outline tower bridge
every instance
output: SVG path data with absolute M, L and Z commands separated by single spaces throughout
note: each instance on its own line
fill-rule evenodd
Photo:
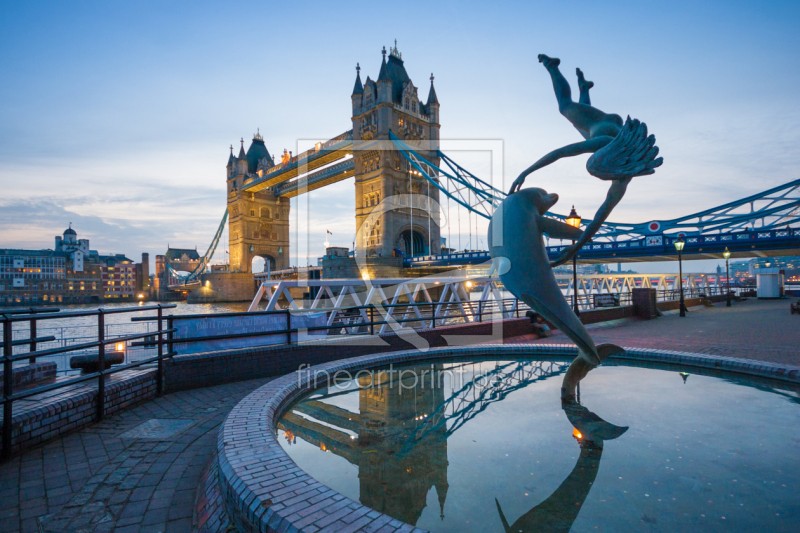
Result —
M 440 150 L 440 106 L 431 74 L 427 97 L 422 100 L 396 45 L 387 52 L 384 47 L 378 77 L 362 79 L 359 65 L 351 97 L 350 129 L 295 156 L 286 152 L 278 159 L 269 152 L 260 133 L 255 134 L 246 152 L 243 139 L 237 156 L 232 148 L 226 166 L 227 210 L 206 255 L 189 275 L 170 272 L 176 283 L 195 282 L 209 269 L 209 261 L 219 242 L 228 217 L 229 273 L 251 274 L 253 258 L 262 257 L 273 271 L 290 267 L 289 215 L 290 199 L 353 177 L 355 186 L 356 250 L 360 258 L 390 258 L 396 249 L 404 253 L 404 268 L 458 266 L 488 262 L 489 253 L 478 250 L 455 253 L 441 249 L 439 197 L 475 218 L 489 219 L 506 194 L 469 172 Z M 663 261 L 677 258 L 673 243 L 679 235 L 687 240 L 682 254 L 688 259 L 719 259 L 727 247 L 734 257 L 800 255 L 800 179 L 702 212 L 668 220 L 656 220 L 639 223 L 607 222 L 577 256 L 580 263 Z M 555 243 L 547 249 L 554 260 L 564 247 Z M 565 219 L 563 215 L 547 213 L 554 218 Z

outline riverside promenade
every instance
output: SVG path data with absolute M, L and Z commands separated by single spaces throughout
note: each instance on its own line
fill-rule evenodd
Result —
M 29 450 L 0 466 L 0 532 L 167 532 L 192 532 L 196 527 L 195 504 L 202 474 L 214 455 L 219 425 L 236 403 L 254 389 L 269 381 L 265 378 L 169 394 L 111 416 L 100 422 Z M 724 302 L 712 308 L 696 307 L 683 319 L 675 311 L 655 320 L 626 319 L 588 326 L 596 342 L 612 342 L 627 347 L 662 348 L 800 365 L 800 317 L 789 314 L 789 300 L 760 301 L 748 299 L 726 309 Z M 562 343 L 567 339 L 556 331 L 552 338 L 538 339 L 528 335 L 506 339 L 507 343 Z

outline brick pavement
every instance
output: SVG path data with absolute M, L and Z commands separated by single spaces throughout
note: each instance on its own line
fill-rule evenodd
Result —
M 107 418 L 102 422 L 33 449 L 0 466 L 0 532 L 82 533 L 115 531 L 119 533 L 148 532 L 178 533 L 191 531 L 196 491 L 203 472 L 216 450 L 217 428 L 232 407 L 243 397 L 270 379 L 258 379 L 167 395 Z M 151 419 L 192 420 L 192 424 L 176 434 L 165 438 L 126 438 L 122 435 Z
M 652 320 L 626 319 L 586 326 L 596 343 L 612 343 L 627 347 L 663 349 L 727 356 L 800 366 L 800 316 L 790 314 L 789 305 L 796 299 L 768 300 L 748 300 L 734 303 L 728 309 L 723 301 L 710 308 L 700 307 L 692 308 L 684 319 L 675 311 L 669 311 L 664 317 Z M 569 341 L 562 333 L 555 331 L 553 337 L 541 339 L 528 335 L 506 339 L 504 343 L 563 343 Z

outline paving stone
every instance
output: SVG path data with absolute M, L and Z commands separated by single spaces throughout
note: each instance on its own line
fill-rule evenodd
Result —
M 191 532 L 196 490 L 203 470 L 216 452 L 217 429 L 231 408 L 248 393 L 270 380 L 262 379 L 169 394 L 106 418 L 100 422 L 28 451 L 0 466 L 0 533 L 59 533 L 79 531 L 83 533 L 143 533 L 147 531 L 176 533 Z

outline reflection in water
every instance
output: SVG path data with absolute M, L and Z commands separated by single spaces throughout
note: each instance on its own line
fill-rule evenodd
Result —
M 541 532 L 569 532 L 592 487 L 598 472 L 603 450 L 603 441 L 615 439 L 627 431 L 628 427 L 620 427 L 607 422 L 574 400 L 564 399 L 561 406 L 575 429 L 572 433 L 580 447 L 580 455 L 573 470 L 555 491 L 544 501 L 530 510 L 509 526 L 499 501 L 495 499 L 497 509 L 506 532 L 524 533 Z
M 278 426 L 290 444 L 298 438 L 344 458 L 359 469 L 360 503 L 410 524 L 416 524 L 427 504 L 427 495 L 431 487 L 435 489 L 442 519 L 448 488 L 447 438 L 491 404 L 500 401 L 513 391 L 564 372 L 567 364 L 547 361 L 514 361 L 499 363 L 487 372 L 475 373 L 465 369 L 470 363 L 454 365 L 433 364 L 425 366 L 406 367 L 404 376 L 415 376 L 401 382 L 392 376 L 398 371 L 375 372 L 369 377 L 359 378 L 359 413 L 320 401 L 342 393 L 313 396 L 296 404 L 283 417 Z M 446 387 L 454 391 L 447 399 L 444 394 Z M 459 381 L 465 374 L 471 377 L 462 385 Z M 445 387 L 445 374 L 451 382 Z

